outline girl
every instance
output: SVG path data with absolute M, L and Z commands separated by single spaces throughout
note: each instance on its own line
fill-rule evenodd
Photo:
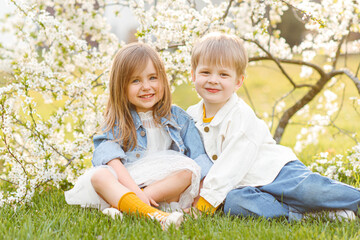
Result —
M 157 52 L 147 45 L 142 43 L 133 43 L 124 47 L 116 54 L 112 67 L 109 86 L 110 94 L 104 117 L 103 134 L 94 137 L 95 150 L 93 156 L 92 162 L 95 167 L 91 169 L 79 178 L 73 189 L 64 193 L 68 204 L 79 204 L 83 206 L 98 207 L 105 213 L 120 214 L 118 210 L 128 213 L 138 213 L 142 216 L 157 219 L 165 230 L 171 223 L 179 227 L 183 218 L 183 214 L 179 212 L 167 213 L 151 206 L 165 205 L 174 202 L 178 202 L 177 208 L 189 208 L 198 191 L 200 179 L 204 177 L 212 164 L 205 152 L 201 138 L 191 118 L 179 107 L 171 106 L 171 94 L 164 66 Z

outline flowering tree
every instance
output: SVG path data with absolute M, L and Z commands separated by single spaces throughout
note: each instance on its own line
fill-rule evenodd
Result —
M 187 0 L 146 2 L 139 0 L 119 1 L 101 0 L 53 1 L 41 0 L 17 1 L 13 0 L 16 10 L 15 14 L 5 18 L 7 29 L 17 37 L 12 45 L 0 46 L 0 64 L 8 76 L 6 85 L 0 89 L 0 159 L 2 167 L 0 205 L 29 202 L 35 189 L 45 185 L 64 186 L 73 181 L 85 168 L 84 161 L 92 158 L 92 138 L 101 122 L 107 94 L 108 71 L 114 54 L 121 45 L 111 31 L 103 16 L 105 6 L 111 6 L 117 13 L 124 6 L 130 7 L 140 24 L 136 35 L 139 40 L 147 42 L 159 50 L 164 60 L 171 81 L 174 87 L 189 81 L 190 55 L 193 43 L 208 32 L 219 31 L 235 34 L 244 40 L 248 52 L 250 64 L 260 65 L 271 61 L 290 83 L 289 91 L 275 101 L 270 114 L 256 113 L 275 127 L 274 137 L 279 143 L 286 128 L 295 118 L 306 123 L 298 136 L 298 144 L 294 147 L 300 151 L 307 144 L 316 140 L 318 135 L 331 126 L 346 134 L 357 143 L 356 134 L 338 127 L 334 121 L 342 109 L 341 93 L 345 86 L 343 76 L 350 80 L 357 93 L 352 98 L 354 110 L 358 112 L 360 87 L 358 75 L 359 67 L 354 70 L 339 61 L 349 54 L 359 53 L 360 41 L 347 38 L 353 32 L 360 32 L 360 0 L 322 0 L 321 4 L 307 0 L 223 1 L 216 5 L 209 0 L 197 1 Z M 308 33 L 300 45 L 291 47 L 286 42 L 276 27 L 284 11 L 292 9 L 304 23 Z M 300 75 L 296 76 L 286 70 L 292 64 L 301 67 Z M 324 62 L 318 63 L 314 58 L 319 55 L 323 56 Z

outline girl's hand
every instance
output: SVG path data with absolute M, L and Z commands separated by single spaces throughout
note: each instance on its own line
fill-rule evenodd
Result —
M 159 205 L 152 197 L 151 195 L 147 194 L 147 191 L 142 191 L 146 196 L 147 197 L 149 201 L 152 206 L 158 207 Z
M 139 187 L 139 191 L 136 191 L 136 195 L 145 203 L 151 206 L 151 202 L 150 200 L 142 190 L 141 191 Z
M 149 199 L 149 200 L 152 206 L 159 207 L 159 205 L 154 199 L 150 198 Z

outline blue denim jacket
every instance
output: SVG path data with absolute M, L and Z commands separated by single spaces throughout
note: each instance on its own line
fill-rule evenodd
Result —
M 171 119 L 162 118 L 161 123 L 170 136 L 173 141 L 171 145 L 170 149 L 180 152 L 192 159 L 201 167 L 201 178 L 203 178 L 208 172 L 213 163 L 208 157 L 205 151 L 202 139 L 191 117 L 183 110 L 180 107 L 172 106 L 171 111 Z M 135 125 L 137 137 L 137 146 L 132 150 L 125 152 L 117 142 L 111 141 L 115 139 L 111 130 L 100 135 L 96 135 L 93 139 L 95 147 L 92 162 L 93 166 L 98 166 L 107 164 L 111 160 L 118 158 L 123 161 L 129 161 L 131 162 L 140 159 L 144 156 L 147 146 L 146 130 L 143 126 L 139 116 L 136 111 L 132 110 L 132 115 Z M 116 135 L 118 130 L 117 128 L 114 131 Z

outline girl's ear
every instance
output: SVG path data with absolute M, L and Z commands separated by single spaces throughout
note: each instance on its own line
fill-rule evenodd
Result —
M 242 85 L 244 81 L 245 77 L 246 76 L 242 75 L 236 79 L 235 91 L 237 91 Z

